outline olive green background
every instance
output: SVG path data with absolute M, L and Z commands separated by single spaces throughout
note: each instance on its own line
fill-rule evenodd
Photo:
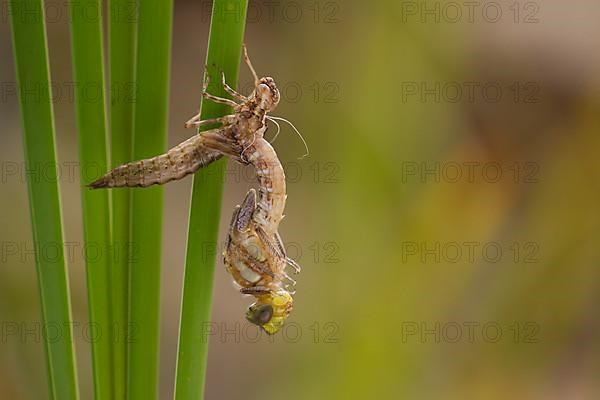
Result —
M 251 2 L 245 40 L 259 74 L 272 75 L 280 85 L 283 99 L 275 114 L 290 119 L 302 133 L 310 146 L 310 156 L 299 160 L 304 151 L 300 139 L 284 124 L 275 145 L 288 174 L 288 204 L 280 231 L 290 254 L 304 267 L 297 284 L 296 306 L 286 329 L 271 339 L 247 324 L 243 316 L 250 299 L 239 296 L 219 261 L 216 279 L 212 325 L 201 340 L 210 339 L 207 399 L 595 399 L 600 395 L 600 327 L 597 308 L 600 304 L 600 157 L 600 55 L 600 6 L 595 1 L 475 2 L 472 9 L 460 2 L 343 1 L 339 2 Z M 0 399 L 47 399 L 40 314 L 24 172 L 22 142 L 8 19 L 3 3 L 0 36 L 1 105 L 0 268 Z M 51 70 L 58 94 L 55 108 L 66 240 L 73 250 L 69 264 L 79 375 L 84 399 L 91 398 L 91 368 L 84 266 L 76 140 L 67 15 L 63 3 L 54 3 L 48 29 Z M 209 21 L 209 2 L 175 2 L 168 144 L 176 145 L 193 133 L 182 126 L 195 111 L 200 90 Z M 191 178 L 165 187 L 160 393 L 165 400 L 172 394 Z M 221 230 L 223 238 L 231 211 L 254 181 L 252 170 L 228 164 Z M 243 67 L 239 87 L 249 88 L 250 73 Z M 214 252 L 215 244 L 199 244 Z M 42 166 L 35 172 L 44 180 Z

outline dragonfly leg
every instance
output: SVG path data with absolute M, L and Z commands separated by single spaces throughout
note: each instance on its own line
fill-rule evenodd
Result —
M 301 269 L 301 267 L 297 262 L 292 259 L 288 257 L 287 256 L 285 260 L 287 264 L 287 265 L 291 266 L 294 271 L 295 275 L 296 274 L 300 273 Z
M 233 115 L 229 115 L 217 118 L 213 118 L 204 120 L 200 120 L 200 112 L 187 121 L 185 124 L 185 128 L 198 127 L 214 124 L 220 123 L 225 124 L 231 123 L 235 116 Z
M 222 104 L 234 107 L 238 106 L 239 104 L 232 100 L 220 97 L 210 94 L 207 92 L 210 81 L 210 76 L 207 71 L 207 67 L 205 65 L 205 79 L 203 84 L 202 97 L 208 99 L 218 104 Z
M 250 70 L 253 76 L 255 81 L 255 85 L 258 85 L 259 81 L 259 79 L 255 70 L 249 58 L 247 48 L 245 44 L 243 44 L 243 57 L 246 64 Z
M 237 107 L 239 104 L 232 100 L 212 95 L 206 92 L 203 92 L 202 95 L 203 97 L 216 103 L 221 104 L 227 105 L 233 107 Z
M 282 240 L 280 235 L 277 231 L 274 236 L 274 240 L 275 244 L 281 255 L 284 259 L 287 265 L 289 265 L 293 270 L 295 274 L 299 274 L 301 270 L 301 266 L 295 261 L 289 257 L 288 257 Z
M 268 288 L 264 286 L 256 286 L 252 287 L 245 287 L 240 289 L 241 294 L 253 294 L 251 295 L 258 294 L 267 294 L 271 292 L 271 289 Z
M 225 72 L 221 71 L 222 84 L 225 91 L 233 97 L 242 102 L 245 102 L 249 100 L 245 96 L 241 94 L 231 87 L 226 83 Z
M 298 283 L 288 275 L 286 274 L 288 273 L 284 273 L 283 275 L 285 279 L 287 279 L 289 281 L 289 285 L 287 285 L 293 287 Z
M 219 104 L 222 104 L 234 107 L 238 106 L 239 104 L 232 100 L 220 97 L 207 93 L 208 86 L 210 82 L 210 76 L 207 71 L 207 67 L 205 65 L 205 80 L 203 84 L 202 96 L 207 99 Z

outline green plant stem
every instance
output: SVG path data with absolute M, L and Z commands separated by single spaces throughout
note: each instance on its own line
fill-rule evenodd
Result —
M 130 331 L 127 336 L 128 340 L 128 366 L 127 387 L 129 400 L 149 400 L 157 398 L 157 389 L 159 342 L 160 289 L 163 191 L 162 187 L 132 189 L 131 212 L 132 229 L 131 240 L 134 251 L 130 265 L 130 292 L 129 307 Z M 136 71 L 136 94 L 134 106 L 134 126 L 133 159 L 140 159 L 155 156 L 165 151 L 168 108 L 168 98 L 172 17 L 172 0 L 146 0 L 139 3 L 138 32 Z
M 93 20 L 78 11 L 85 8 L 100 10 L 100 0 L 77 0 L 77 3 L 69 2 L 71 13 L 71 34 L 74 80 L 77 84 L 75 93 L 82 190 L 84 234 L 90 323 L 97 327 L 97 339 L 92 342 L 94 389 L 96 399 L 114 398 L 112 344 L 110 335 L 112 328 L 111 308 L 112 290 L 109 283 L 109 275 L 112 268 L 111 231 L 111 223 L 109 201 L 109 192 L 105 190 L 90 190 L 85 186 L 99 177 L 88 172 L 93 170 L 102 173 L 107 170 L 107 137 L 105 113 L 102 23 L 102 12 Z M 90 87 L 97 88 L 92 93 Z
M 175 392 L 175 400 L 203 400 L 204 394 L 208 346 L 207 330 L 209 326 L 215 264 L 215 257 L 218 247 L 218 231 L 226 160 L 223 159 L 194 175 L 188 233 L 185 273 L 180 326 Z M 241 50 L 245 27 L 247 4 L 246 0 L 230 1 L 214 0 L 206 62 L 211 79 L 208 91 L 218 96 L 228 97 L 220 84 L 220 74 L 223 70 L 229 85 L 236 85 L 238 78 Z M 201 102 L 202 119 L 214 118 L 231 113 L 230 107 L 210 102 Z
M 71 400 L 78 399 L 77 377 L 75 369 L 71 311 L 68 278 L 65 265 L 61 210 L 56 169 L 50 166 L 56 166 L 54 121 L 52 102 L 43 96 L 37 97 L 30 92 L 51 92 L 49 84 L 49 71 L 44 16 L 40 15 L 43 8 L 42 0 L 11 0 L 10 4 L 14 11 L 11 15 L 13 38 L 13 43 L 24 136 L 25 157 L 27 169 L 44 168 L 47 174 L 44 179 L 36 179 L 28 173 L 27 178 L 34 246 L 37 250 L 51 248 L 57 251 L 51 258 L 44 252 L 36 251 L 36 264 L 42 309 L 43 323 L 45 327 L 56 327 L 61 334 L 58 339 L 43 334 L 45 347 L 49 386 L 50 398 L 58 400 Z M 16 12 L 16 10 L 38 10 L 34 13 Z
M 122 12 L 111 18 L 109 24 L 110 91 L 111 98 L 109 103 L 111 142 L 111 166 L 115 167 L 132 160 L 133 120 L 133 107 L 135 99 L 135 77 L 136 31 L 137 25 L 128 12 L 125 16 L 123 11 L 137 5 L 129 0 L 109 0 L 109 10 L 118 10 Z M 128 322 L 129 259 L 134 248 L 130 242 L 130 232 L 131 226 L 130 211 L 131 191 L 127 189 L 112 190 L 112 207 L 113 247 L 116 251 L 117 256 L 114 260 L 110 281 L 112 290 L 112 313 L 116 335 L 113 345 L 113 371 L 116 399 L 125 398 L 126 392 L 127 362 L 127 350 L 126 337 Z

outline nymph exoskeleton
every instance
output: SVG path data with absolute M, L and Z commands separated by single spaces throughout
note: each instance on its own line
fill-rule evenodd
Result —
M 234 100 L 214 96 L 206 92 L 207 81 L 204 86 L 203 98 L 233 107 L 233 114 L 209 120 L 200 120 L 200 113 L 186 122 L 185 127 L 198 127 L 219 123 L 221 127 L 202 132 L 161 155 L 148 159 L 133 162 L 117 167 L 89 186 L 93 188 L 103 188 L 139 186 L 144 187 L 180 179 L 217 159 L 224 154 L 243 164 L 251 164 L 255 167 L 259 184 L 258 199 L 254 190 L 250 190 L 241 206 L 235 208 L 224 254 L 226 268 L 241 287 L 241 292 L 255 296 L 257 300 L 248 310 L 247 319 L 270 333 L 277 332 L 292 309 L 293 300 L 285 281 L 296 284 L 285 272 L 286 265 L 290 265 L 297 272 L 301 269 L 294 261 L 288 258 L 277 229 L 283 216 L 286 197 L 286 189 L 284 171 L 274 150 L 264 136 L 267 126 L 268 113 L 274 110 L 281 98 L 274 80 L 270 77 L 258 78 L 244 47 L 244 59 L 255 79 L 255 90 L 247 97 L 237 92 L 226 83 L 224 74 L 221 75 L 223 88 Z
M 268 112 L 275 108 L 279 101 L 279 92 L 271 77 L 258 78 L 251 64 L 244 45 L 244 58 L 255 79 L 255 88 L 251 95 L 246 97 L 232 89 L 225 81 L 225 75 L 221 74 L 222 84 L 226 92 L 241 103 L 206 93 L 208 79 L 205 83 L 202 94 L 205 99 L 231 106 L 233 113 L 222 117 L 201 121 L 199 113 L 185 123 L 186 128 L 220 124 L 218 128 L 208 130 L 194 136 L 172 148 L 164 154 L 147 159 L 130 162 L 117 167 L 89 185 L 92 188 L 145 187 L 180 179 L 211 163 L 224 154 L 245 165 L 249 162 L 243 158 L 245 152 L 255 139 L 262 137 L 267 128 L 266 119 L 274 120 L 281 118 L 268 116 Z

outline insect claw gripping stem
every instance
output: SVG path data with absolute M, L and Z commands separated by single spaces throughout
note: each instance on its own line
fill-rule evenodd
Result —
M 222 123 L 225 123 L 226 119 L 226 117 L 213 118 L 205 120 L 200 120 L 200 113 L 198 113 L 187 121 L 184 125 L 185 129 L 186 128 L 198 127 L 212 124 Z
M 240 105 L 234 101 L 233 100 L 220 97 L 210 94 L 205 91 L 202 94 L 203 97 L 216 103 L 230 106 L 231 107 L 236 108 Z
M 184 124 L 188 128 L 218 123 L 223 125 L 195 135 L 161 155 L 148 159 L 131 162 L 117 167 L 89 186 L 93 188 L 148 186 L 181 179 L 225 155 L 242 164 L 252 164 L 256 171 L 259 190 L 250 189 L 241 205 L 235 208 L 223 255 L 226 268 L 236 283 L 241 287 L 240 292 L 254 296 L 257 301 L 249 307 L 246 318 L 270 334 L 276 333 L 281 327 L 293 308 L 293 291 L 287 291 L 297 283 L 284 271 L 289 264 L 296 274 L 300 271 L 300 266 L 288 257 L 278 231 L 286 202 L 286 185 L 284 171 L 275 151 L 264 137 L 267 125 L 268 114 L 276 108 L 280 99 L 280 93 L 273 79 L 269 77 L 259 78 L 249 58 L 247 48 L 243 45 L 243 58 L 255 81 L 255 88 L 248 98 L 237 92 L 227 84 L 225 74 L 221 72 L 221 82 L 225 91 L 240 102 L 206 93 L 211 80 L 206 67 L 203 85 L 202 96 L 208 100 L 233 107 L 233 114 L 214 119 L 200 120 L 200 114 L 195 115 Z
M 205 67 L 205 77 L 203 87 L 202 96 L 207 99 L 219 104 L 223 104 L 236 108 L 239 104 L 232 100 L 216 96 L 208 93 L 207 90 L 211 80 L 207 67 Z M 232 90 L 234 89 L 229 88 Z
M 226 83 L 226 80 L 224 71 L 221 71 L 222 85 L 225 91 L 230 95 L 239 101 L 243 102 L 242 103 L 247 101 L 248 99 L 244 96 L 231 87 Z

